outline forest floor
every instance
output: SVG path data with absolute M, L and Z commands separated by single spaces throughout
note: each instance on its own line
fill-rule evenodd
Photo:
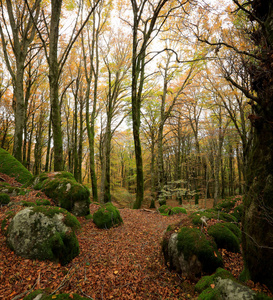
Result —
M 37 289 L 44 289 L 53 295 L 60 293 L 75 293 L 93 299 L 197 299 L 198 295 L 194 291 L 195 282 L 190 281 L 167 269 L 161 251 L 161 240 L 168 225 L 183 220 L 187 222 L 187 215 L 162 216 L 155 211 L 141 210 L 132 210 L 124 207 L 120 212 L 123 219 L 123 225 L 107 230 L 97 228 L 93 222 L 83 217 L 78 218 L 82 227 L 77 233 L 81 254 L 66 266 L 47 261 L 31 260 L 16 256 L 7 246 L 3 232 L 0 233 L 0 299 L 7 300 L 15 300 L 22 299 L 30 292 Z M 23 200 L 32 202 L 40 198 L 48 198 L 44 195 L 37 196 L 37 191 L 32 191 L 26 196 L 11 197 L 11 201 L 16 205 L 0 207 L 0 223 L 4 219 L 9 211 L 17 212 L 23 208 L 19 203 Z M 235 254 L 222 250 L 226 270 L 231 271 L 237 278 L 242 270 L 243 262 L 240 254 Z M 255 290 L 267 292 L 266 287 L 249 282 L 248 285 Z M 92 214 L 98 209 L 98 205 L 91 203 L 90 208 Z M 12 182 L 12 179 L 0 174 L 7 181 Z M 194 209 L 192 205 L 188 205 L 188 210 Z

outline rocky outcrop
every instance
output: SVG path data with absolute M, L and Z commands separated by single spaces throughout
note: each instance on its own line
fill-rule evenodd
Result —
M 71 261 L 79 252 L 79 245 L 75 234 L 75 230 L 80 227 L 78 220 L 64 209 L 46 206 L 27 207 L 15 215 L 10 224 L 7 230 L 7 242 L 9 246 L 17 255 L 28 258 L 33 259 L 57 261 L 64 265 Z

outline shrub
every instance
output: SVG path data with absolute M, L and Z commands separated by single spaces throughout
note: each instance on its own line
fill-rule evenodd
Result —
M 0 205 L 7 205 L 10 201 L 10 196 L 8 194 L 2 193 L 0 195 Z
M 103 228 L 108 229 L 115 225 L 119 225 L 124 222 L 123 221 L 120 215 L 119 211 L 112 203 L 108 202 L 100 207 L 93 215 L 93 220 L 97 227 L 100 228 L 105 229 Z
M 0 173 L 3 173 L 11 177 L 15 177 L 15 179 L 19 182 L 23 184 L 27 182 L 32 178 L 32 174 L 16 159 L 10 154 L 6 151 L 4 149 L 0 148 Z
M 236 253 L 240 252 L 240 244 L 238 239 L 236 235 L 226 226 L 221 223 L 216 223 L 218 224 L 213 225 L 208 228 L 208 234 L 213 237 L 218 247 L 219 248 L 223 248 Z

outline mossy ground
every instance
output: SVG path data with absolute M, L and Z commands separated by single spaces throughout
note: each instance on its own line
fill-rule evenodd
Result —
M 119 225 L 124 222 L 123 221 L 120 215 L 119 211 L 112 203 L 108 202 L 100 207 L 93 215 L 93 220 L 97 227 L 100 228 L 105 229 L 103 228 L 108 229 L 114 226 L 115 225 Z
M 20 182 L 20 183 L 24 184 L 29 181 L 32 177 L 32 175 L 23 165 L 4 149 L 0 148 L 0 173 L 3 173 L 10 176 L 11 177 L 15 177 L 16 181 Z
M 223 266 L 223 261 L 221 256 L 217 249 L 216 245 L 214 241 L 207 238 L 201 231 L 196 228 L 183 227 L 179 230 L 177 247 L 178 251 L 183 253 L 186 260 L 188 260 L 192 255 L 196 255 L 198 259 L 202 264 L 202 268 L 204 272 L 208 273 L 212 273 L 219 267 Z

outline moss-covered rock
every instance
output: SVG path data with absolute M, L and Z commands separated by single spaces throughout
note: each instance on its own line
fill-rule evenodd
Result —
M 240 243 L 236 235 L 226 226 L 221 223 L 216 223 L 216 224 L 209 227 L 208 230 L 208 234 L 213 237 L 218 247 L 218 248 L 222 248 L 227 249 L 227 250 L 232 252 L 239 253 L 240 251 Z
M 179 253 L 183 253 L 186 259 L 195 254 L 202 264 L 202 270 L 205 272 L 210 273 L 214 272 L 217 268 L 222 266 L 223 264 L 222 258 L 220 254 L 217 249 L 216 245 L 213 241 L 208 239 L 199 229 L 193 228 L 184 227 L 179 231 L 177 239 L 178 241 L 177 246 Z
M 209 209 L 202 211 L 198 211 L 191 214 L 190 217 L 191 218 L 194 225 L 201 225 L 202 223 L 201 217 L 205 217 L 208 219 L 217 219 L 222 220 L 228 222 L 233 222 L 237 223 L 239 221 L 232 215 L 224 212 L 213 210 L 215 209 Z
M 247 299 L 254 299 L 255 294 L 252 290 L 238 282 L 233 276 L 230 272 L 221 268 L 218 268 L 215 273 L 210 276 L 205 276 L 201 278 L 195 286 L 195 291 L 201 293 L 198 298 L 198 300 L 209 300 L 236 299 L 240 300 Z
M 33 300 L 37 299 L 36 297 L 40 295 L 39 300 L 50 300 L 54 299 L 59 300 L 72 300 L 70 299 L 79 300 L 87 300 L 90 298 L 83 297 L 73 293 L 72 295 L 64 293 L 52 296 L 47 294 L 41 290 L 37 290 L 27 295 L 29 296 L 24 297 L 23 300 Z
M 8 194 L 2 193 L 0 195 L 0 205 L 7 205 L 10 201 L 10 196 Z
M 232 230 L 233 235 L 234 233 L 236 237 L 237 237 L 239 241 L 239 243 L 241 243 L 242 235 L 241 229 L 234 223 L 226 222 L 222 223 L 222 225 L 223 225 L 229 229 L 231 232 Z
M 0 173 L 3 173 L 11 177 L 15 177 L 16 181 L 17 181 L 23 184 L 27 182 L 32 178 L 32 174 L 16 159 L 4 149 L 0 148 Z
M 93 220 L 97 227 L 100 228 L 104 229 L 108 229 L 114 226 L 115 225 L 119 225 L 124 222 L 123 221 L 120 215 L 119 211 L 112 203 L 108 202 L 100 207 L 93 215 Z
M 196 228 L 182 227 L 176 232 L 166 231 L 162 244 L 162 249 L 166 264 L 172 269 L 180 273 L 184 276 L 189 277 L 199 275 L 203 272 L 210 274 L 223 265 L 223 262 L 221 256 L 218 251 L 215 243 L 212 238 L 206 237 L 201 231 Z
M 69 211 L 78 216 L 84 216 L 90 213 L 89 207 L 90 201 L 90 193 L 87 187 L 77 182 L 71 173 L 67 172 L 56 172 L 52 173 L 43 173 L 36 177 L 31 180 L 28 184 L 34 188 L 34 189 L 41 190 L 59 206 Z
M 232 274 L 228 271 L 222 268 L 217 268 L 216 272 L 213 274 L 209 276 L 204 276 L 199 280 L 195 286 L 195 292 L 196 290 L 199 294 L 200 293 L 211 286 L 214 282 L 215 278 L 219 277 L 223 279 L 229 278 L 232 279 L 234 278 Z
M 10 185 L 10 184 L 2 182 L 0 182 L 0 193 L 5 193 L 11 196 L 24 195 L 28 194 L 30 190 L 23 188 L 15 187 Z
M 159 211 L 161 215 L 169 215 L 171 210 L 171 207 L 170 207 L 165 204 L 163 205 L 162 205 L 158 208 L 158 212 Z
M 187 212 L 185 208 L 179 207 L 175 207 L 171 208 L 171 214 L 170 212 L 171 215 L 176 214 L 181 214 L 179 213 L 187 214 Z
M 79 254 L 79 245 L 75 233 L 76 229 L 80 228 L 80 224 L 76 218 L 64 209 L 56 207 L 44 206 L 27 207 L 15 215 L 7 229 L 7 242 L 9 246 L 17 255 L 28 258 L 33 259 L 57 261 L 64 265 L 70 262 L 73 258 Z

